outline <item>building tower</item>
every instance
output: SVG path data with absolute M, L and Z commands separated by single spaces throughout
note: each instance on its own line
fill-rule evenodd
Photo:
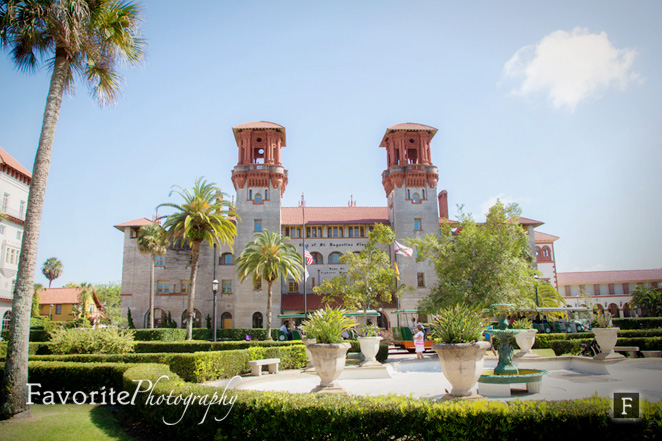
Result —
M 253 238 L 255 233 L 266 230 L 281 232 L 281 200 L 288 181 L 287 174 L 281 163 L 281 148 L 286 147 L 286 136 L 284 127 L 275 123 L 258 121 L 236 125 L 233 130 L 238 149 L 238 162 L 232 173 L 232 181 L 237 194 L 236 209 L 242 221 L 237 224 L 237 236 L 233 246 L 235 257 L 234 261 Z M 224 311 L 234 316 L 232 326 L 238 328 L 252 328 L 254 323 L 266 323 L 267 295 L 266 283 L 255 283 L 251 279 L 240 284 L 235 276 L 235 286 L 230 297 L 224 299 L 235 301 L 222 302 Z M 272 323 L 276 323 L 276 316 L 280 310 L 280 284 L 275 282 L 273 294 Z
M 439 234 L 439 217 L 437 191 L 438 171 L 431 161 L 430 142 L 438 130 L 426 125 L 411 123 L 402 123 L 388 128 L 379 146 L 386 148 L 387 168 L 382 175 L 382 182 L 386 192 L 389 220 L 393 228 L 398 242 L 404 243 L 407 238 L 422 238 L 425 234 Z M 397 262 L 400 272 L 400 282 L 414 288 L 413 292 L 405 293 L 400 300 L 400 309 L 415 309 L 419 300 L 426 297 L 436 280 L 434 269 L 429 263 L 416 263 L 415 256 L 405 257 L 398 255 Z

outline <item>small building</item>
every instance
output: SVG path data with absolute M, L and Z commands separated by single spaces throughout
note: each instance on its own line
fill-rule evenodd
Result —
M 80 298 L 83 288 L 77 287 L 66 287 L 62 288 L 48 288 L 39 292 L 39 312 L 40 316 L 48 318 L 53 321 L 72 321 L 76 319 L 76 311 L 80 302 Z M 89 313 L 90 321 L 93 325 L 99 319 L 105 317 L 103 304 L 102 306 L 93 288 L 91 301 L 89 305 Z
M 558 273 L 558 292 L 565 298 L 567 306 L 593 306 L 602 311 L 608 310 L 615 317 L 631 317 L 638 316 L 637 311 L 633 311 L 629 303 L 632 299 L 631 293 L 637 285 L 658 288 L 662 287 L 662 269 L 644 270 L 597 271 L 579 272 L 568 272 Z

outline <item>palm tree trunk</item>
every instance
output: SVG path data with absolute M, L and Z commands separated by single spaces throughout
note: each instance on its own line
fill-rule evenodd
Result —
M 155 299 L 154 278 L 154 256 L 152 253 L 151 257 L 150 288 L 149 312 L 149 328 L 154 330 L 154 303 Z
M 8 347 L 0 400 L 2 404 L 0 411 L 6 418 L 29 411 L 27 382 L 28 378 L 28 350 L 31 303 L 34 290 L 33 286 L 42 211 L 45 195 L 55 131 L 59 115 L 67 72 L 69 68 L 69 62 L 62 51 L 57 50 L 43 120 L 41 134 L 33 168 L 24 227 L 23 239 L 13 300 L 10 327 L 11 338 Z
M 190 286 L 190 292 L 188 297 L 187 316 L 187 323 L 186 340 L 192 340 L 192 333 L 194 317 L 194 303 L 196 284 L 196 279 L 198 267 L 200 248 L 201 242 L 191 242 L 192 254 L 192 262 Z
M 273 281 L 268 281 L 268 290 L 267 313 L 267 332 L 266 341 L 274 341 L 271 335 L 272 319 L 272 289 Z

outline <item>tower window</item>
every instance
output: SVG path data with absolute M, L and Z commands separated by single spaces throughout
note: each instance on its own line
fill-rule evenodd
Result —
M 232 280 L 222 280 L 221 289 L 221 293 L 224 294 L 232 294 Z
M 414 193 L 412 199 L 413 203 L 420 203 L 420 197 L 418 193 Z
M 425 287 L 425 274 L 421 272 L 417 273 L 417 287 L 421 288 L 424 287 Z
M 254 231 L 257 232 L 262 232 L 262 219 L 255 219 L 254 222 Z
M 263 203 L 262 202 L 262 197 L 261 193 L 257 193 L 255 194 L 254 203 L 259 204 Z
M 221 255 L 219 259 L 219 265 L 232 265 L 232 254 L 230 253 L 225 253 Z
M 422 229 L 421 218 L 414 218 L 414 231 L 421 231 Z

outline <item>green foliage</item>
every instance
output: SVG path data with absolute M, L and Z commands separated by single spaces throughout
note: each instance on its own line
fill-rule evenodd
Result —
M 181 341 L 185 340 L 186 330 L 162 327 L 154 329 L 139 329 L 135 330 L 135 340 L 140 341 Z M 246 341 L 246 336 L 250 336 L 250 341 L 266 340 L 266 329 L 240 328 L 228 328 L 226 329 L 217 329 L 217 339 L 225 341 Z M 193 340 L 211 340 L 212 333 L 209 329 L 203 328 L 193 328 Z M 277 330 L 272 330 L 272 339 L 276 339 Z
M 128 308 L 127 312 L 127 316 L 128 328 L 131 329 L 136 329 L 135 325 L 133 321 L 131 310 L 131 308 Z
M 581 352 L 582 348 L 582 344 L 586 344 L 590 342 L 590 339 L 576 339 L 574 340 L 557 340 L 551 341 L 549 345 L 551 349 L 553 349 L 556 356 L 567 355 L 577 355 Z
M 135 349 L 135 353 L 146 353 L 169 352 L 187 353 L 202 351 L 221 351 L 238 349 L 242 349 L 259 346 L 260 347 L 278 347 L 294 345 L 302 345 L 302 341 L 288 341 L 284 342 L 272 341 L 225 341 L 217 342 L 203 341 L 188 340 L 184 341 L 158 341 L 136 342 Z
M 336 301 L 342 302 L 345 308 L 352 309 L 358 308 L 365 311 L 376 308 L 379 302 L 391 302 L 393 295 L 398 296 L 407 288 L 401 284 L 397 291 L 395 290 L 396 273 L 391 264 L 389 255 L 378 248 L 378 244 L 392 244 L 396 237 L 390 227 L 375 223 L 375 228 L 369 235 L 368 241 L 362 250 L 357 253 L 349 251 L 344 255 L 340 257 L 340 262 L 348 268 L 346 273 L 325 281 L 313 289 L 316 294 L 324 294 L 323 300 L 328 303 Z M 367 316 L 364 312 L 362 323 L 366 324 Z
M 388 359 L 389 347 L 387 343 L 380 342 L 379 350 L 376 356 L 376 360 L 382 363 Z M 351 344 L 351 348 L 347 351 L 353 353 L 361 353 L 360 344 L 357 340 L 346 340 L 345 342 Z
M 422 239 L 411 239 L 410 244 L 418 248 L 417 261 L 427 260 L 434 264 L 438 279 L 437 285 L 432 289 L 428 297 L 419 304 L 419 308 L 431 313 L 440 307 L 453 305 L 462 302 L 478 308 L 485 308 L 492 304 L 512 304 L 521 310 L 533 307 L 535 295 L 531 253 L 528 237 L 517 221 L 520 215 L 519 208 L 515 204 L 504 206 L 500 201 L 490 209 L 485 224 L 477 225 L 470 215 L 460 212 L 460 224 L 453 235 L 450 224 L 443 224 L 441 235 L 429 235 Z
M 135 344 L 132 331 L 118 328 L 100 328 L 96 329 L 90 328 L 77 328 L 72 329 L 57 329 L 53 331 L 49 345 L 50 350 L 54 353 L 59 354 L 83 354 L 98 353 L 115 354 L 129 352 L 133 351 Z
M 49 289 L 51 286 L 52 281 L 61 276 L 63 270 L 63 266 L 61 261 L 55 257 L 47 258 L 42 267 L 42 273 L 49 281 Z
M 531 320 L 529 320 L 525 318 L 517 320 L 515 320 L 512 324 L 512 328 L 515 329 L 530 329 L 532 324 Z
M 185 340 L 186 333 L 186 329 L 179 329 L 165 328 L 148 329 L 136 329 L 134 332 L 134 337 L 136 341 L 181 341 Z
M 318 344 L 343 343 L 342 332 L 348 330 L 357 324 L 353 319 L 344 315 L 346 311 L 342 309 L 337 309 L 326 306 L 325 308 L 315 311 L 310 318 L 302 323 L 302 327 L 307 337 L 316 339 Z
M 647 287 L 649 288 L 639 285 L 632 291 L 632 299 L 629 303 L 632 308 L 640 308 L 643 316 L 648 317 L 657 317 L 662 316 L 662 292 L 659 288 Z
M 638 330 L 653 329 L 662 329 L 662 317 L 648 317 L 646 318 L 614 318 L 612 321 L 614 326 L 618 327 L 622 330 L 619 333 L 623 330 L 638 329 Z
M 441 309 L 438 313 L 438 317 L 434 322 L 432 326 L 432 334 L 436 341 L 447 343 L 472 343 L 480 339 L 483 330 L 485 326 L 479 312 L 463 304 L 457 304 L 452 306 Z
M 122 316 L 121 305 L 121 284 L 118 282 L 111 282 L 104 284 L 99 284 L 95 285 L 94 289 L 101 304 L 104 306 L 106 318 L 101 320 L 101 324 L 112 325 L 123 325 L 127 320 Z
M 603 313 L 599 312 L 595 314 L 591 322 L 591 326 L 594 328 L 612 328 L 612 316 L 610 312 L 606 311 Z
M 358 329 L 357 332 L 358 337 L 377 337 L 381 336 L 381 332 L 380 328 L 374 325 L 367 325 Z
M 34 284 L 34 291 L 32 300 L 31 313 L 31 318 L 40 318 L 39 304 L 40 300 L 40 292 L 45 288 L 40 284 Z

